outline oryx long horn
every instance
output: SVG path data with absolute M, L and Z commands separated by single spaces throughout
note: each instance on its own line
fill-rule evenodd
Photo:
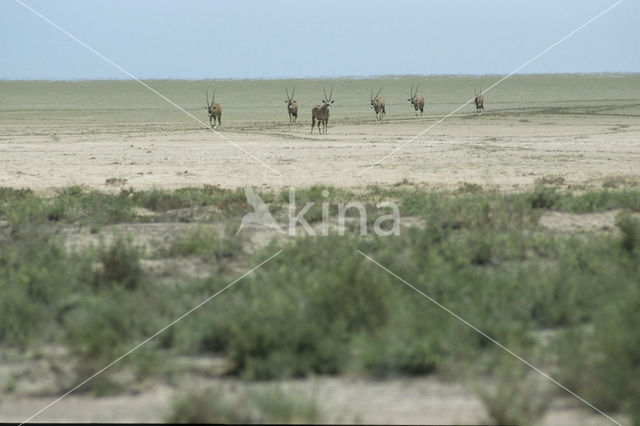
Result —
M 212 100 L 212 104 L 215 100 L 215 88 L 213 91 Z
M 380 88 L 380 89 L 377 93 L 374 99 L 378 97 L 381 92 L 382 88 Z
M 413 98 L 414 97 L 413 90 L 413 83 L 412 83 L 410 91 L 410 98 Z
M 208 98 L 208 89 L 206 89 L 206 107 L 209 108 L 210 106 L 210 104 Z
M 327 97 L 326 92 L 323 86 L 324 100 L 324 102 L 328 102 L 329 101 Z
M 334 86 L 333 82 L 332 85 L 330 93 L 329 100 L 333 99 L 332 98 L 332 95 L 334 87 Z
M 291 100 L 293 100 L 295 93 L 295 85 L 294 83 L 291 96 Z
M 370 100 L 372 101 L 374 99 L 373 96 L 373 88 L 371 89 Z
M 287 96 L 287 100 L 290 101 L 291 101 L 291 97 L 290 99 L 288 92 L 288 89 L 285 85 L 285 88 Z

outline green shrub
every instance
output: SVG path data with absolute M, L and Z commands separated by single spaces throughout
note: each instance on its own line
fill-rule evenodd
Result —
M 250 424 L 273 423 L 296 424 L 312 424 L 317 423 L 320 417 L 319 409 L 313 399 L 298 394 L 294 396 L 287 394 L 278 387 L 272 386 L 265 389 L 242 392 L 238 395 L 233 396 L 218 389 L 212 389 L 196 392 L 191 392 L 178 398 L 173 404 L 172 411 L 167 418 L 167 422 L 176 423 L 215 423 L 230 424 L 235 423 Z
M 99 259 L 101 263 L 101 268 L 97 269 L 93 276 L 93 285 L 98 288 L 102 287 L 119 286 L 129 290 L 136 290 L 143 284 L 144 276 L 139 260 L 140 256 L 138 250 L 133 247 L 131 243 L 119 238 L 115 242 L 110 248 L 101 248 L 99 252 Z
M 619 213 L 616 218 L 616 225 L 620 230 L 622 234 L 621 245 L 624 250 L 631 253 L 637 250 L 640 246 L 640 220 L 632 218 L 628 212 Z
M 172 312 L 168 314 L 166 305 L 171 301 L 165 292 L 138 291 L 134 292 L 124 288 L 115 287 L 102 289 L 92 294 L 77 295 L 66 309 L 62 318 L 62 324 L 65 334 L 65 342 L 74 360 L 75 368 L 74 384 L 81 382 L 115 361 L 146 338 L 152 335 L 177 315 Z M 161 338 L 147 343 L 116 363 L 84 385 L 81 391 L 88 391 L 98 394 L 107 394 L 119 392 L 132 383 L 158 371 L 162 357 L 156 353 Z M 133 368 L 134 376 L 124 380 L 117 375 L 128 368 Z
M 198 227 L 182 235 L 177 236 L 170 244 L 168 248 L 160 254 L 165 257 L 190 256 L 196 256 L 208 261 L 220 261 L 237 257 L 242 251 L 243 239 L 237 236 L 233 237 L 220 236 L 218 232 L 214 229 L 202 226 Z
M 552 187 L 542 187 L 536 187 L 534 193 L 529 196 L 530 203 L 532 208 L 541 209 L 550 209 L 556 206 L 562 196 Z
M 16 231 L 9 241 L 0 245 L 0 342 L 24 346 L 36 336 L 47 336 L 51 333 L 55 333 L 55 322 L 64 301 L 68 294 L 77 290 L 90 262 L 88 254 L 68 255 L 57 241 L 51 237 L 50 232 L 40 226 L 27 226 Z
M 640 289 L 636 282 L 618 283 L 620 287 L 606 296 L 607 303 L 599 304 L 593 314 L 593 326 L 563 333 L 558 342 L 561 363 L 559 378 L 573 385 L 576 392 L 602 410 L 609 411 L 624 409 L 629 410 L 633 415 L 640 394 L 636 379 L 640 373 L 640 341 L 629 337 L 636 334 L 640 326 Z M 635 266 L 636 274 L 639 266 Z
M 492 423 L 501 424 L 514 424 L 523 425 L 536 424 L 546 412 L 553 398 L 553 390 L 545 378 L 509 354 L 503 353 L 498 356 L 501 360 L 492 377 L 478 378 L 474 387 L 487 411 Z
M 214 186 L 206 185 L 199 188 L 183 188 L 172 191 L 168 191 L 155 189 L 148 191 L 132 192 L 131 197 L 136 205 L 155 211 L 165 211 L 169 210 L 208 205 L 215 205 L 226 214 L 235 212 L 246 205 L 246 201 L 243 189 L 233 190 L 224 189 Z
M 341 243 L 342 239 L 335 237 L 324 239 L 306 239 L 294 241 L 282 255 L 272 261 L 268 268 L 260 269 L 250 276 L 227 297 L 227 302 L 216 310 L 216 322 L 210 333 L 225 332 L 226 351 L 243 376 L 251 378 L 268 378 L 306 375 L 312 372 L 325 373 L 336 373 L 345 366 L 348 354 L 348 343 L 352 335 L 375 328 L 386 321 L 389 310 L 389 302 L 393 295 L 384 275 L 361 267 L 361 259 L 353 255 L 351 246 Z

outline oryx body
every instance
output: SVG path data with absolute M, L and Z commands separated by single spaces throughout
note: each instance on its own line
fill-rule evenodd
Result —
M 410 97 L 411 98 L 407 99 L 411 104 L 414 107 L 416 116 L 418 115 L 418 111 L 420 111 L 420 116 L 422 116 L 423 111 L 425 102 L 424 97 L 417 95 L 418 90 L 419 88 L 419 84 L 416 88 L 415 93 L 413 90 L 413 84 L 412 84 L 410 93 Z
M 370 96 L 370 102 L 371 108 L 375 110 L 376 116 L 376 121 L 382 121 L 384 113 L 386 115 L 385 106 L 385 102 L 384 98 L 379 97 L 380 91 L 381 93 L 382 87 L 378 92 L 374 98 L 373 95 L 373 88 Z
M 330 105 L 335 102 L 332 98 L 333 86 L 332 87 L 329 97 L 326 96 L 326 91 L 323 90 L 325 97 L 322 101 L 322 105 L 317 105 L 312 108 L 312 126 L 311 133 L 313 133 L 313 129 L 317 119 L 318 123 L 318 130 L 321 134 L 321 124 L 322 126 L 322 133 L 326 134 L 327 130 L 329 115 Z
M 293 88 L 291 96 L 289 96 L 288 89 L 285 87 L 287 95 L 287 100 L 284 102 L 287 103 L 287 109 L 289 116 L 290 120 L 290 124 L 295 123 L 297 119 L 298 109 L 298 105 L 297 100 L 293 99 L 295 92 L 295 86 L 293 86 Z
M 481 88 L 479 94 L 475 89 L 474 92 L 475 96 L 474 101 L 476 108 L 476 114 L 480 113 L 478 111 L 483 112 L 484 108 L 484 97 L 482 91 L 482 90 Z
M 209 114 L 210 124 L 212 128 L 216 128 L 216 119 L 219 126 L 221 122 L 222 108 L 219 103 L 215 103 L 215 90 L 214 90 L 212 99 L 210 104 L 208 98 L 208 88 L 206 94 L 208 114 Z

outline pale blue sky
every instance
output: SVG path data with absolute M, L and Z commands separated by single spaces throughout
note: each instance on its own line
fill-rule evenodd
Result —
M 403 74 L 506 74 L 607 7 L 616 0 L 522 0 L 344 1 L 144 1 L 116 0 L 110 1 L 24 0 L 31 6 L 139 78 L 261 78 L 361 76 Z M 122 73 L 55 29 L 13 0 L 0 0 L 0 79 L 97 79 L 128 78 Z M 640 0 L 627 0 L 567 41 L 521 71 L 525 73 L 569 72 L 640 72 Z

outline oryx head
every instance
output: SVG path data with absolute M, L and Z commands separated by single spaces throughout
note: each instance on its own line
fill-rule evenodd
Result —
M 329 96 L 327 97 L 325 89 L 323 87 L 324 98 L 322 101 L 323 104 L 326 105 L 326 108 L 329 109 L 331 104 L 335 102 L 334 101 L 332 98 L 333 88 L 334 88 L 333 83 L 331 89 Z
M 289 96 L 288 88 L 285 86 L 286 93 L 287 97 L 287 100 L 285 100 L 285 103 L 287 103 L 289 107 L 294 100 L 295 88 L 295 84 L 293 87 L 291 96 Z

